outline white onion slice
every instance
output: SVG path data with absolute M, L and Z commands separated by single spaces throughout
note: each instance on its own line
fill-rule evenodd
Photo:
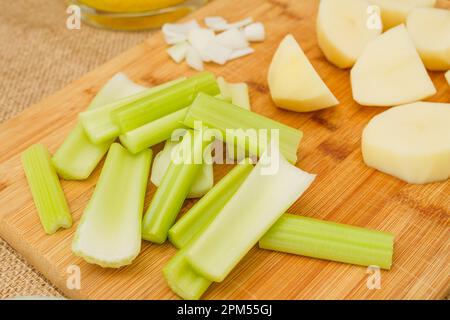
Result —
M 245 36 L 247 40 L 253 42 L 264 41 L 265 39 L 265 30 L 264 26 L 261 22 L 257 22 L 246 26 L 243 31 Z
M 225 31 L 217 35 L 216 38 L 217 42 L 222 45 L 231 49 L 242 49 L 248 47 L 249 45 L 248 41 L 247 41 L 245 36 L 242 32 L 235 28 L 233 28 Z
M 196 20 L 192 20 L 185 23 L 180 23 L 176 24 L 172 23 L 167 23 L 162 26 L 162 32 L 164 36 L 166 43 L 171 44 L 175 44 L 186 40 L 188 35 L 191 30 L 195 29 L 199 29 L 200 27 Z
M 217 19 L 216 21 L 211 21 L 210 19 L 208 27 L 216 31 L 222 31 L 235 28 L 238 29 L 250 24 L 254 21 L 252 17 L 249 17 L 242 20 L 232 23 L 224 23 L 224 22 Z
M 222 17 L 218 16 L 213 16 L 209 17 L 205 17 L 204 19 L 205 25 L 209 28 L 214 29 L 215 26 L 226 25 L 228 24 L 227 20 Z
M 250 54 L 254 53 L 255 50 L 253 48 L 249 47 L 241 49 L 235 50 L 234 49 L 230 56 L 228 60 L 233 60 Z
M 198 71 L 202 71 L 204 70 L 203 63 L 201 56 L 197 50 L 193 47 L 189 45 L 188 45 L 186 53 L 186 62 L 189 66 Z
M 188 36 L 188 40 L 191 46 L 195 48 L 201 56 L 202 60 L 206 62 L 210 61 L 209 57 L 207 56 L 206 49 L 209 43 L 214 40 L 215 36 L 215 34 L 213 30 L 199 28 L 201 29 L 194 29 L 189 32 Z
M 172 46 L 166 50 L 170 57 L 177 63 L 179 63 L 183 61 L 186 56 L 187 51 L 189 44 L 185 41 L 184 41 Z
M 219 43 L 214 39 L 208 43 L 204 51 L 204 53 L 210 61 L 214 62 L 220 65 L 222 65 L 226 63 L 231 55 L 233 51 L 231 48 L 226 47 Z

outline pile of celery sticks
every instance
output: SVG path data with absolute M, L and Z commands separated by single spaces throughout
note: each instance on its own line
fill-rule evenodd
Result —
M 115 76 L 99 91 L 87 110 L 81 113 L 77 124 L 53 156 L 40 143 L 29 147 L 22 155 L 22 163 L 43 228 L 49 234 L 72 225 L 72 218 L 59 179 L 82 180 L 88 178 L 107 152 L 102 170 L 93 194 L 78 225 L 72 244 L 73 252 L 87 261 L 105 267 L 116 268 L 130 264 L 140 251 L 142 239 L 159 244 L 169 240 L 179 250 L 165 266 L 163 273 L 171 289 L 183 299 L 199 299 L 212 282 L 221 282 L 258 241 L 260 248 L 367 266 L 374 265 L 387 269 L 392 265 L 393 235 L 386 233 L 298 216 L 284 213 L 312 183 L 315 177 L 293 165 L 297 160 L 297 150 L 303 132 L 250 111 L 247 85 L 243 84 L 230 84 L 208 72 L 201 72 L 189 78 L 181 78 L 150 88 L 137 85 L 120 73 Z M 205 127 L 217 130 L 225 136 L 227 129 L 276 129 L 279 133 L 278 145 L 259 140 L 251 142 L 240 139 L 227 140 L 227 150 L 240 148 L 260 159 L 255 165 L 250 158 L 240 159 L 227 175 L 214 185 L 212 164 L 195 161 L 211 155 L 213 139 L 205 137 L 201 130 L 194 129 L 197 120 Z M 158 187 L 144 215 L 144 200 L 151 170 L 151 182 Z M 185 200 L 189 198 L 201 197 L 180 219 L 176 220 Z M 165 147 L 157 156 L 150 171 L 153 156 L 151 147 L 165 141 Z M 277 158 L 277 171 L 271 175 L 264 172 Z M 179 153 L 184 161 L 174 161 L 173 155 Z M 180 142 L 171 140 L 178 129 Z

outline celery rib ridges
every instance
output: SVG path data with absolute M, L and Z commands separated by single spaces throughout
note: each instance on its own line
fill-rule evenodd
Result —
M 112 117 L 122 133 L 127 132 L 186 107 L 190 105 L 199 92 L 204 92 L 213 95 L 219 94 L 219 89 L 217 83 L 213 74 L 208 72 L 202 72 L 192 77 L 182 81 L 170 87 L 163 89 L 156 94 L 121 107 L 112 112 Z
M 25 150 L 21 157 L 22 163 L 33 198 L 35 204 L 39 215 L 42 226 L 47 234 L 51 234 L 55 232 L 60 228 L 69 228 L 72 224 L 72 218 L 65 197 L 55 170 L 51 162 L 51 156 L 47 149 L 42 144 L 36 144 Z
M 269 136 L 266 141 L 244 141 L 242 144 L 242 139 L 236 139 L 232 142 L 239 144 L 237 146 L 250 152 L 255 149 L 258 157 L 264 152 L 267 144 L 270 139 L 270 129 L 279 130 L 280 146 L 280 150 L 287 160 L 294 164 L 297 160 L 297 151 L 303 132 L 258 114 L 213 97 L 204 93 L 199 93 L 189 109 L 183 124 L 189 127 L 194 128 L 196 121 L 201 121 L 203 126 L 217 129 L 221 131 L 223 137 L 226 137 L 227 129 L 256 130 L 266 129 Z M 243 133 L 236 132 L 236 138 Z M 231 143 L 227 139 L 226 143 Z
M 390 269 L 392 262 L 394 236 L 388 233 L 377 231 L 341 224 L 288 214 L 284 214 L 259 241 L 259 248 L 274 250 L 316 258 L 365 266 L 374 265 L 384 269 Z
M 97 264 L 103 267 L 111 267 L 115 268 L 130 264 L 140 251 L 141 241 L 141 221 L 152 153 L 150 149 L 135 155 L 130 153 L 118 143 L 112 143 L 93 195 L 84 212 L 73 241 L 72 249 L 75 254 L 84 258 L 87 262 Z

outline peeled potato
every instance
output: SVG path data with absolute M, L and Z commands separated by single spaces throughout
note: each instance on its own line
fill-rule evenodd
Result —
M 339 68 L 348 68 L 352 66 L 360 55 L 367 43 L 379 36 L 382 28 L 368 27 L 368 8 L 370 4 L 365 0 L 321 0 L 319 8 L 316 27 L 319 46 L 328 60 Z
M 384 30 L 387 30 L 405 22 L 409 13 L 413 10 L 417 8 L 424 7 L 434 7 L 436 3 L 436 0 L 369 0 L 372 4 L 376 5 L 380 8 L 381 12 L 381 16 L 383 24 Z
M 272 98 L 276 105 L 281 108 L 295 111 L 304 112 L 326 108 L 335 105 L 339 103 L 317 73 L 300 47 L 292 35 L 287 35 L 280 44 L 273 58 L 269 68 L 268 77 L 268 84 Z
M 445 180 L 450 177 L 450 103 L 441 103 L 419 102 L 392 108 L 374 117 L 363 130 L 362 139 L 362 151 L 364 162 L 369 166 L 396 177 L 409 183 L 419 184 Z
M 416 47 L 427 69 L 432 70 L 446 70 L 450 69 L 450 10 L 431 8 L 419 8 L 411 12 L 407 20 L 407 28 Z
M 390 106 L 403 104 L 418 101 L 428 97 L 436 93 L 436 90 L 424 66 L 404 25 L 400 25 L 387 31 L 366 46 L 362 54 L 358 59 L 351 71 L 351 81 L 353 97 L 359 104 L 369 106 Z
M 449 85 L 450 85 L 450 70 L 449 70 L 445 73 L 445 77 Z

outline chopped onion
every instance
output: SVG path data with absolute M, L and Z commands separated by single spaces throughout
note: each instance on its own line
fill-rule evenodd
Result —
M 170 57 L 177 63 L 179 63 L 183 61 L 186 56 L 187 50 L 187 49 L 189 45 L 186 41 L 184 41 L 172 46 L 166 50 Z
M 210 61 L 209 57 L 207 56 L 206 49 L 209 43 L 214 40 L 215 36 L 214 30 L 199 28 L 201 29 L 194 29 L 189 32 L 188 36 L 188 40 L 191 46 L 197 50 L 201 57 L 203 61 L 207 62 Z
M 232 23 L 226 23 L 226 19 L 222 20 L 218 19 L 209 20 L 209 24 L 208 27 L 216 31 L 222 31 L 235 28 L 238 29 L 246 26 L 247 25 L 251 24 L 253 21 L 252 17 L 248 17 L 248 18 Z
M 254 49 L 250 47 L 249 47 L 241 49 L 235 50 L 234 49 L 230 56 L 228 60 L 233 60 L 250 54 L 254 53 Z
M 227 20 L 222 17 L 218 16 L 212 16 L 210 17 L 205 17 L 204 20 L 205 23 L 208 28 L 214 29 L 215 26 L 222 25 L 226 25 L 228 24 Z
M 203 63 L 201 56 L 197 50 L 193 47 L 190 45 L 188 45 L 186 53 L 186 61 L 189 66 L 198 71 L 200 71 L 204 70 Z
M 265 40 L 265 30 L 264 26 L 261 22 L 257 22 L 246 26 L 243 31 L 245 36 L 248 41 L 254 42 L 261 41 Z
M 191 30 L 195 29 L 199 29 L 200 27 L 196 20 L 192 20 L 185 23 L 181 23 L 175 24 L 171 23 L 167 23 L 162 26 L 162 32 L 164 36 L 166 43 L 171 44 L 175 44 L 186 40 L 188 35 Z
M 242 32 L 235 28 L 234 28 L 227 30 L 217 35 L 216 38 L 217 42 L 222 45 L 231 49 L 241 49 L 245 48 L 249 46 L 249 44 L 245 37 L 245 36 Z
M 208 43 L 204 51 L 204 53 L 209 61 L 211 61 L 221 65 L 225 64 L 227 62 L 233 51 L 232 49 L 222 45 L 215 39 Z

